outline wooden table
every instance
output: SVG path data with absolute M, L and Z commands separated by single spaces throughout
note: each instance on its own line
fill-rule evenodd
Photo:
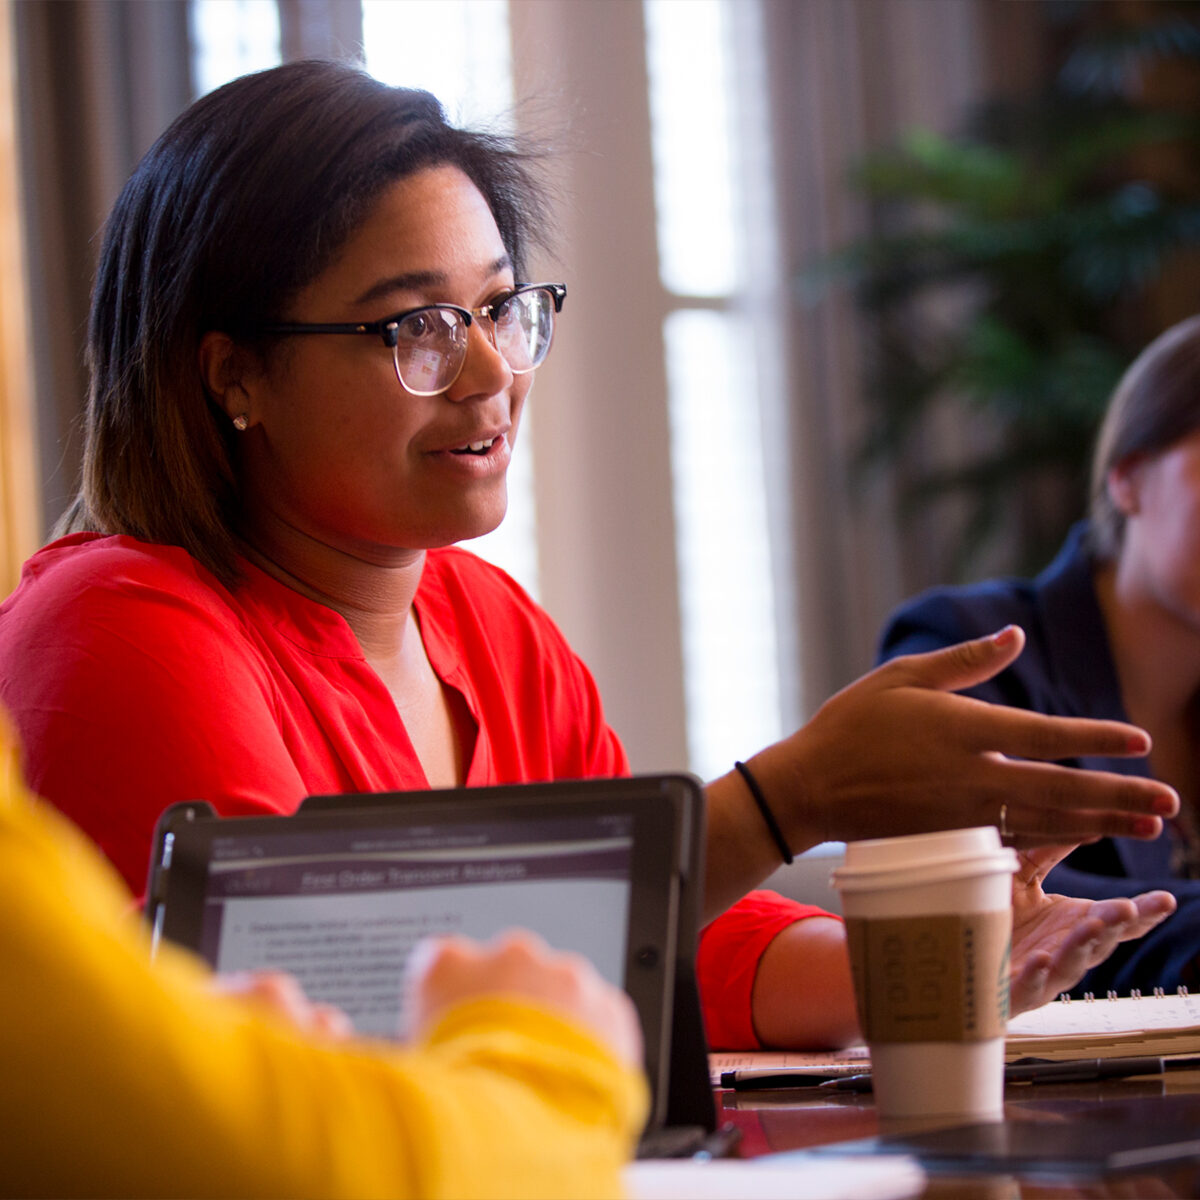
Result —
M 742 1135 L 738 1153 L 746 1157 L 938 1127 L 936 1122 L 881 1125 L 870 1095 L 826 1094 L 817 1089 L 788 1089 L 775 1091 L 739 1092 L 718 1089 L 716 1096 L 719 1120 L 737 1125 Z M 1158 1169 L 1110 1174 L 1101 1179 L 1039 1177 L 1036 1172 L 950 1175 L 931 1172 L 924 1196 L 933 1200 L 1038 1200 L 1063 1197 L 1200 1198 L 1200 1153 L 1195 1159 Z M 1005 1098 L 1005 1121 L 1071 1122 L 1096 1106 L 1134 1100 L 1152 1121 L 1158 1097 L 1196 1095 L 1196 1135 L 1200 1139 L 1200 1071 L 1180 1071 L 1161 1076 L 1106 1081 L 1096 1083 L 1009 1085 Z M 1163 1112 L 1182 1101 L 1168 1101 Z

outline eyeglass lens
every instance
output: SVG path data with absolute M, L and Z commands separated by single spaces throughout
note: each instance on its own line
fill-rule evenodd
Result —
M 409 315 L 397 326 L 394 353 L 397 376 L 407 390 L 418 395 L 435 395 L 451 386 L 458 376 L 465 361 L 469 342 L 469 331 L 462 314 L 455 309 L 431 307 Z M 543 288 L 515 293 L 492 311 L 489 336 L 515 375 L 533 371 L 545 358 L 553 335 L 554 301 L 553 294 Z

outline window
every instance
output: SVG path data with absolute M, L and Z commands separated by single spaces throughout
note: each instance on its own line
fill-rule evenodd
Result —
M 512 72 L 507 0 L 362 0 L 364 55 L 367 70 L 386 84 L 427 89 L 439 98 L 453 123 L 471 126 L 489 126 L 506 119 L 513 103 Z
M 192 0 L 190 7 L 190 34 L 192 42 L 192 66 L 197 95 L 202 95 L 238 76 L 279 64 L 281 43 L 278 7 L 274 0 Z
M 755 6 L 720 0 L 645 0 L 660 273 L 671 307 L 664 324 L 690 767 L 705 778 L 724 772 L 734 759 L 781 736 L 780 671 L 761 413 L 774 345 L 771 300 L 772 220 L 756 198 L 770 195 L 764 122 L 745 119 L 734 84 L 736 74 L 758 75 L 753 62 Z

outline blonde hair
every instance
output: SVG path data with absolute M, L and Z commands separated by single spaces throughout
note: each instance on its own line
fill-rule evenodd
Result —
M 1098 435 L 1091 472 L 1089 547 L 1098 560 L 1111 560 L 1118 555 L 1124 538 L 1125 516 L 1110 498 L 1107 481 L 1110 470 L 1134 455 L 1151 455 L 1164 451 L 1200 427 L 1200 313 L 1174 325 L 1148 345 L 1126 371 L 1114 391 Z

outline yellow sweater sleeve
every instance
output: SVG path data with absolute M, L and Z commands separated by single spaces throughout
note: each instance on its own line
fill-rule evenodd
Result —
M 449 1011 L 422 1045 L 402 1048 L 383 1043 L 315 1041 L 233 999 L 211 995 L 204 965 L 170 948 L 153 962 L 127 894 L 104 860 L 64 818 L 25 796 L 7 729 L 0 729 L 0 1119 L 4 1145 L 0 1190 L 9 1195 L 378 1197 L 551 1197 L 619 1195 L 619 1173 L 645 1117 L 644 1081 L 583 1030 L 545 1010 L 504 999 L 476 1000 Z

